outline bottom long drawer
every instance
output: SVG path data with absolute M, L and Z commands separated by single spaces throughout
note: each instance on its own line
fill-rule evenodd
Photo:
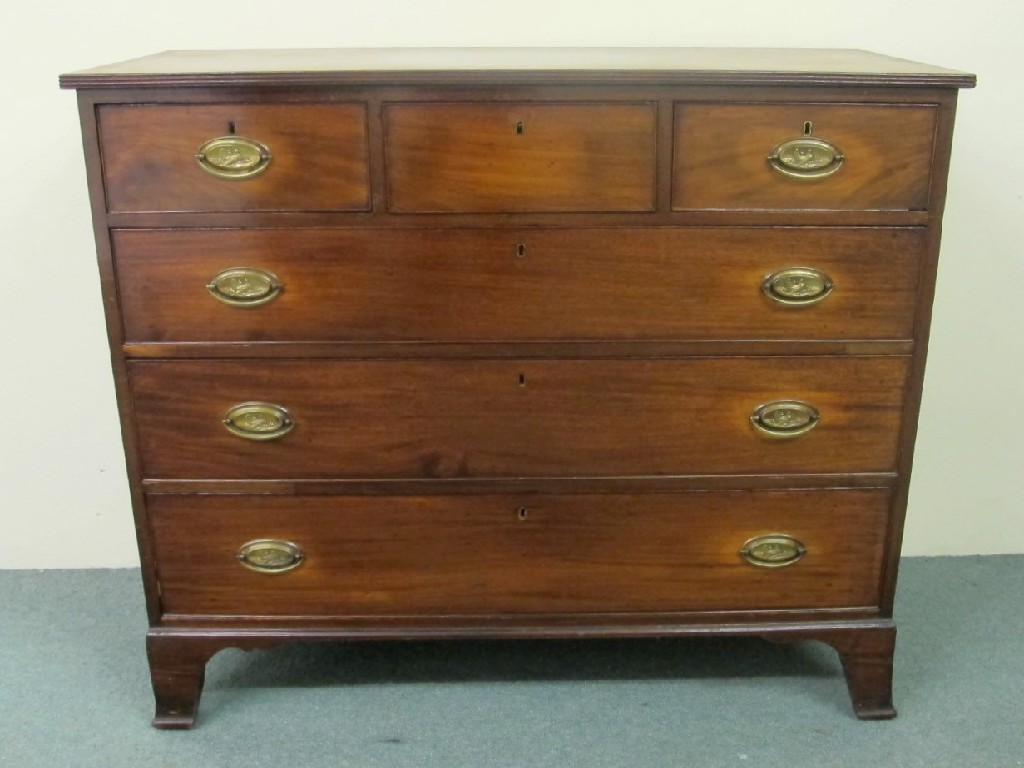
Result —
M 888 490 L 814 490 L 577 495 L 341 496 L 149 495 L 148 507 L 155 544 L 164 613 L 196 615 L 334 616 L 463 615 L 866 607 L 876 605 L 890 497 Z M 741 552 L 750 540 L 777 534 L 792 538 L 764 539 L 745 555 Z

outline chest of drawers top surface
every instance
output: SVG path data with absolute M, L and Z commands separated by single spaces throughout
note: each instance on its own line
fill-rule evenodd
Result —
M 62 76 L 79 96 L 107 320 L 151 624 L 148 640 L 159 726 L 191 725 L 207 657 L 224 646 L 252 647 L 285 638 L 754 634 L 825 640 L 840 651 L 858 716 L 891 717 L 892 602 L 914 442 L 956 97 L 974 76 L 859 50 L 609 49 L 415 49 L 171 52 Z

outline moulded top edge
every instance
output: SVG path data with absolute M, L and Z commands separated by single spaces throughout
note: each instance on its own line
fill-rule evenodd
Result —
M 173 51 L 61 75 L 62 88 L 226 86 L 230 85 L 275 86 L 301 85 L 474 83 L 561 83 L 632 82 L 684 84 L 901 86 L 908 87 L 974 87 L 975 75 L 864 51 L 833 49 L 656 48 L 378 48 L 352 49 Z

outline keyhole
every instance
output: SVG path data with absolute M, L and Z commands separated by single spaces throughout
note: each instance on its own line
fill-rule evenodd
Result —
M 516 133 L 520 135 L 524 133 L 524 125 L 522 121 L 518 121 L 516 124 L 515 129 L 516 127 Z
M 525 244 L 521 243 L 516 245 L 516 253 L 517 257 L 522 258 L 526 256 L 526 248 Z
M 236 132 L 236 128 L 235 121 L 229 121 L 228 126 L 228 133 L 233 136 Z
M 813 126 L 811 121 L 805 121 L 803 128 L 804 135 L 810 136 L 812 132 Z
M 519 372 L 518 379 L 518 387 L 526 387 L 526 379 L 525 374 Z
M 519 507 L 517 511 L 517 515 L 519 520 L 526 520 L 528 516 L 529 512 L 528 508 L 524 507 Z

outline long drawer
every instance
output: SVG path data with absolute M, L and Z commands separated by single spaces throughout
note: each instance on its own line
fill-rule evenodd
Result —
M 502 496 L 302 497 L 228 495 L 147 497 L 160 572 L 161 597 L 165 613 L 217 615 L 328 615 L 487 614 L 724 610 L 876 606 L 890 493 L 882 490 L 817 490 L 813 491 L 727 492 L 633 495 Z
M 296 360 L 184 361 L 131 361 L 128 366 L 145 476 L 155 478 L 328 478 L 542 477 L 734 473 L 886 472 L 895 470 L 908 357 L 709 358 L 644 360 L 539 360 L 313 361 Z M 759 414 L 771 429 L 781 429 L 786 437 L 767 437 L 750 419 Z
M 438 341 L 736 339 L 906 339 L 912 336 L 917 277 L 925 247 L 925 230 L 812 228 L 763 229 L 587 229 L 383 230 L 379 229 L 123 230 L 114 232 L 113 243 L 127 341 Z

